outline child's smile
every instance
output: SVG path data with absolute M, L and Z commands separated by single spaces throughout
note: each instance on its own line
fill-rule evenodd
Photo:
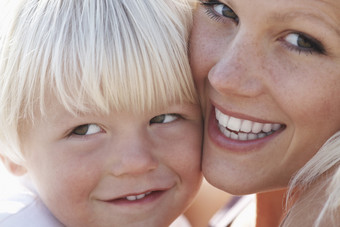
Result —
M 75 117 L 66 111 L 61 105 L 52 102 L 53 106 L 44 118 L 36 121 L 33 126 L 23 130 L 23 143 L 27 169 L 38 188 L 42 198 L 54 214 L 65 223 L 72 225 L 94 223 L 103 227 L 107 223 L 124 224 L 132 220 L 140 226 L 152 226 L 166 216 L 171 219 L 179 215 L 181 210 L 187 206 L 187 199 L 194 196 L 193 191 L 197 190 L 201 182 L 200 169 L 200 155 L 201 121 L 199 106 L 190 104 L 176 105 L 171 105 L 165 110 L 135 114 L 127 112 L 113 112 L 108 115 L 97 116 L 90 114 L 85 114 Z M 181 204 L 182 209 L 169 210 L 169 203 Z M 69 220 L 82 220 L 76 222 Z

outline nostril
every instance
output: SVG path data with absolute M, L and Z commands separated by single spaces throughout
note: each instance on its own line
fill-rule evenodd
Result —
M 236 95 L 250 97 L 255 97 L 259 95 L 263 92 L 263 82 L 261 77 L 255 76 L 257 72 L 253 72 L 238 63 L 234 64 L 236 65 L 225 64 L 221 61 L 211 69 L 208 74 L 208 80 L 213 89 L 222 95 Z

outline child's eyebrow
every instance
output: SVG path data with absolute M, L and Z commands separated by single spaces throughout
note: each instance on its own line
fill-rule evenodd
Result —
M 81 115 L 77 116 L 72 114 L 66 110 L 64 109 L 65 110 L 61 110 L 49 111 L 44 117 L 45 121 L 46 121 L 50 124 L 56 127 L 67 124 L 69 124 L 69 122 L 73 122 L 76 120 L 81 118 Z

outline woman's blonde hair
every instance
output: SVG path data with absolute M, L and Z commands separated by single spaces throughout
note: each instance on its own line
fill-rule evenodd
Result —
M 313 227 L 330 226 L 338 226 L 340 219 L 340 138 L 340 130 L 330 138 L 306 165 L 295 175 L 291 181 L 287 195 L 287 202 L 286 207 L 293 206 L 289 210 L 288 214 L 282 224 L 282 226 L 291 226 L 290 222 L 294 215 L 299 215 L 300 210 L 309 210 L 310 218 L 313 218 Z M 310 204 L 314 202 L 314 206 Z
M 58 100 L 69 111 L 74 114 L 98 111 L 106 113 L 113 109 L 140 112 L 162 107 L 174 102 L 198 102 L 191 74 L 187 54 L 187 43 L 192 21 L 191 8 L 187 0 L 14 0 L 7 0 L 6 7 L 2 7 L 3 18 L 1 22 L 0 90 L 0 153 L 17 162 L 21 161 L 18 130 L 21 122 L 32 121 L 38 115 L 44 116 L 48 95 L 56 96 Z

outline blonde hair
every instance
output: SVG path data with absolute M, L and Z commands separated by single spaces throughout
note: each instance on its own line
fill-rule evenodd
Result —
M 290 223 L 292 216 L 296 215 L 302 209 L 308 209 L 312 212 L 310 207 L 305 206 L 317 198 L 320 202 L 317 206 L 313 206 L 313 210 L 318 209 L 314 214 L 313 227 L 317 227 L 326 225 L 329 226 L 335 226 L 340 220 L 340 139 L 340 131 L 331 137 L 313 157 L 293 178 L 290 183 L 287 195 L 287 202 L 286 206 L 289 207 L 290 203 L 294 205 L 289 210 L 288 214 L 282 224 L 282 226 L 291 226 Z M 294 203 L 291 201 L 297 199 Z
M 1 153 L 18 162 L 20 155 L 18 151 L 19 137 L 18 133 L 20 122 L 33 121 L 37 114 L 43 115 L 46 107 L 46 97 L 53 95 L 73 114 L 95 111 L 106 113 L 110 110 L 144 111 L 164 107 L 173 102 L 198 102 L 190 70 L 187 54 L 187 42 L 192 21 L 191 8 L 187 0 L 20 0 L 9 0 L 3 10 L 7 10 L 6 18 L 1 25 L 0 94 L 0 122 L 1 126 L 0 139 Z

